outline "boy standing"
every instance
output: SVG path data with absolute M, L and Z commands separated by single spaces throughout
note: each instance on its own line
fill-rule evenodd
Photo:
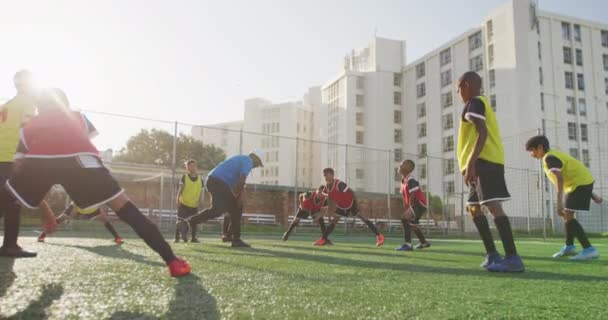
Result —
M 188 226 L 188 219 L 198 213 L 198 208 L 201 202 L 203 194 L 204 182 L 202 178 L 197 172 L 197 162 L 191 159 L 186 162 L 185 166 L 188 172 L 182 176 L 178 192 L 178 212 L 177 210 L 178 220 L 176 225 L 175 242 L 179 242 L 180 233 L 183 241 L 187 242 L 187 236 L 188 230 L 191 230 L 191 242 L 198 243 L 199 241 L 196 237 L 197 229 L 196 225 L 192 225 Z
M 481 266 L 491 272 L 522 272 L 526 269 L 521 259 L 517 253 L 509 219 L 503 211 L 502 202 L 510 199 L 504 175 L 504 152 L 496 116 L 487 98 L 480 94 L 482 83 L 480 76 L 474 72 L 470 71 L 463 74 L 458 80 L 457 89 L 460 96 L 465 105 L 462 113 L 459 133 L 457 154 L 460 170 L 464 177 L 464 182 L 471 189 L 467 203 L 467 208 L 473 219 L 486 249 L 486 258 Z M 503 244 L 505 255 L 504 261 L 496 250 L 487 219 L 481 209 L 481 205 L 485 206 L 491 213 Z
M 415 248 L 420 249 L 427 248 L 431 246 L 426 240 L 422 232 L 418 226 L 420 218 L 427 212 L 427 201 L 415 177 L 411 174 L 415 168 L 415 163 L 411 160 L 405 160 L 400 163 L 399 172 L 402 177 L 401 191 L 403 198 L 405 211 L 401 220 L 404 234 L 404 244 L 394 250 L 401 251 L 413 251 L 411 234 L 413 230 L 420 242 Z
M 547 177 L 557 187 L 557 214 L 563 219 L 566 231 L 566 242 L 563 248 L 552 256 L 556 258 L 575 255 L 570 260 L 588 260 L 598 258 L 600 254 L 590 243 L 582 226 L 576 219 L 576 212 L 589 212 L 591 199 L 597 203 L 602 203 L 602 198 L 593 193 L 594 178 L 591 173 L 580 161 L 565 153 L 551 148 L 548 139 L 542 135 L 531 137 L 526 144 L 526 149 L 533 158 L 542 160 L 543 169 Z M 577 254 L 577 250 L 574 244 L 574 236 L 578 239 L 584 250 Z

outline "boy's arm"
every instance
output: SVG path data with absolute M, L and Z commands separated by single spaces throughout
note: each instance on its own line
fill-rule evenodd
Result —
M 235 196 L 239 197 L 244 188 L 247 176 L 246 176 L 242 174 L 241 173 L 238 181 L 234 188 L 233 193 L 234 191 Z
M 186 175 L 182 176 L 182 179 L 179 185 L 177 193 L 176 200 L 178 207 L 180 204 L 180 198 L 182 194 L 183 190 L 183 187 L 185 183 L 185 176 Z
M 475 144 L 475 147 L 467 162 L 467 167 L 465 173 L 465 183 L 468 185 L 475 182 L 477 177 L 475 166 L 481 152 L 482 151 L 488 136 L 485 120 L 475 117 L 471 117 L 470 121 L 474 124 L 478 133 L 478 137 Z
M 562 215 L 564 210 L 563 195 L 563 183 L 564 185 L 563 176 L 561 172 L 556 170 L 551 172 L 554 174 L 556 178 L 557 184 L 557 211 L 558 215 Z
M 600 196 L 594 193 L 592 193 L 592 198 L 595 203 L 600 204 L 603 202 L 603 198 Z

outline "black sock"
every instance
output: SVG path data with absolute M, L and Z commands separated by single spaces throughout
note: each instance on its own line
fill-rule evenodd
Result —
M 141 239 L 142 238 L 148 246 L 158 253 L 167 264 L 176 259 L 176 257 L 168 244 L 164 239 L 157 226 L 147 218 L 137 209 L 133 203 L 129 201 L 117 212 L 117 216 L 131 226 Z
M 377 235 L 381 234 L 380 233 L 377 228 L 373 222 L 366 218 L 359 218 L 367 225 L 369 229 Z
M 318 222 L 320 227 L 321 233 L 324 234 L 326 230 L 326 226 L 324 220 L 324 219 L 325 218 L 321 217 Z
M 566 240 L 565 244 L 568 246 L 570 246 L 574 245 L 574 233 L 573 226 L 571 222 L 572 221 L 569 221 L 565 222 L 565 228 Z
M 494 219 L 495 224 L 501 238 L 505 252 L 505 256 L 513 256 L 517 255 L 516 246 L 515 247 L 513 236 L 509 219 L 507 216 L 501 216 Z
M 178 241 L 179 241 L 180 235 L 180 224 L 179 219 L 176 223 L 175 228 L 175 240 Z
M 413 230 L 417 237 L 421 243 L 426 243 L 426 240 L 424 235 L 422 231 L 417 225 Z
M 325 231 L 321 237 L 327 240 L 329 236 L 333 231 L 335 227 L 335 225 L 334 223 L 330 223 L 325 229 Z
M 573 234 L 579 241 L 583 248 L 587 248 L 591 246 L 591 245 L 583 228 L 577 220 L 578 219 L 573 219 L 569 221 L 572 226 L 573 230 Z
M 113 238 L 117 238 L 119 237 L 115 229 L 111 223 L 109 222 L 105 222 L 104 225 L 107 230 L 115 237 Z
M 14 202 L 8 204 L 4 212 L 4 229 L 3 248 L 12 248 L 17 246 L 18 235 L 19 233 L 21 217 L 20 213 L 21 209 L 20 205 Z
M 479 233 L 485 247 L 486 251 L 488 254 L 492 253 L 496 253 L 496 250 L 493 239 L 486 216 L 483 214 L 479 214 L 472 219 Z
M 298 224 L 297 220 L 294 220 L 289 226 L 286 232 L 286 233 L 288 237 L 293 230 Z
M 410 224 L 408 220 L 406 219 L 401 219 L 401 221 L 403 229 L 404 239 L 405 243 L 411 244 L 411 233 L 412 229 Z
M 194 240 L 196 239 L 197 231 L 197 225 L 195 224 L 190 224 L 191 235 L 191 239 Z

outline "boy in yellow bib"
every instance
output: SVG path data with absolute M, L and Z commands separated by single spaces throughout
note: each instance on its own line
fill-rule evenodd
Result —
M 196 225 L 189 224 L 188 219 L 198 213 L 198 208 L 202 200 L 204 193 L 204 182 L 202 178 L 197 172 L 197 162 L 194 160 L 189 160 L 184 164 L 188 172 L 182 176 L 178 192 L 178 213 L 177 211 L 178 218 L 176 226 L 175 242 L 179 242 L 180 233 L 183 241 L 188 242 L 187 234 L 189 229 L 191 230 L 191 241 L 196 243 L 200 241 L 196 238 L 197 229 Z
M 544 135 L 531 137 L 526 144 L 526 149 L 532 157 L 542 161 L 543 169 L 547 177 L 557 187 L 557 214 L 563 219 L 566 231 L 566 242 L 563 248 L 552 256 L 556 258 L 574 256 L 570 260 L 588 260 L 598 258 L 599 254 L 589 241 L 583 228 L 576 218 L 576 212 L 588 212 L 590 208 L 590 200 L 601 204 L 602 198 L 593 193 L 594 178 L 584 164 L 568 154 L 551 148 L 548 140 Z M 578 255 L 574 243 L 575 236 L 584 248 Z

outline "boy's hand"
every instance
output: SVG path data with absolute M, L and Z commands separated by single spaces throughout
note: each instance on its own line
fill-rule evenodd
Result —
M 562 202 L 560 201 L 558 201 L 557 208 L 557 213 L 559 217 L 560 215 L 560 217 L 564 215 L 564 206 Z
M 603 202 L 603 198 L 600 196 L 596 195 L 595 194 L 592 198 L 595 203 L 597 204 L 601 204 Z
M 465 184 L 468 186 L 475 184 L 477 180 L 477 176 L 476 172 L 475 161 L 469 161 L 466 169 L 464 178 L 465 180 Z

